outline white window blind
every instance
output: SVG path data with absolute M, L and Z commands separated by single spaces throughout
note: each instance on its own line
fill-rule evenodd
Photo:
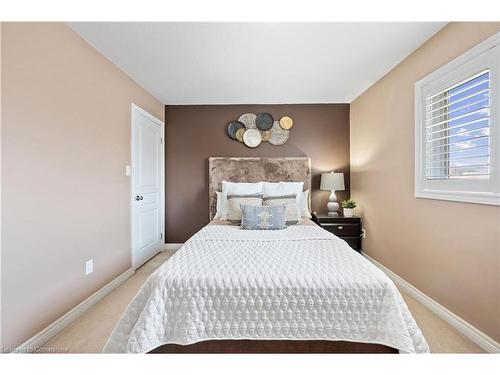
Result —
M 488 69 L 472 77 L 439 93 L 427 97 L 425 101 L 425 149 L 426 179 L 448 179 L 457 178 L 466 179 L 489 178 L 490 174 L 490 73 Z
M 500 205 L 500 33 L 497 33 L 425 77 L 415 83 L 415 195 L 418 198 L 439 199 L 473 203 Z

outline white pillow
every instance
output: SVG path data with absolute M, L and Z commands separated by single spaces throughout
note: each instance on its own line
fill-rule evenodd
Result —
M 280 182 L 274 183 L 268 182 L 264 182 L 263 191 L 263 196 L 277 196 L 295 194 L 296 196 L 297 204 L 301 217 L 306 217 L 311 218 L 311 216 L 308 209 L 307 192 L 302 192 L 303 188 L 304 182 L 285 182 Z M 304 199 L 304 193 L 306 194 Z
M 217 191 L 216 194 L 216 213 L 213 219 L 218 218 L 225 220 L 227 215 L 227 201 L 226 197 L 222 194 L 222 192 Z
M 241 207 L 242 205 L 257 206 L 262 206 L 262 196 L 259 194 L 255 195 L 246 195 L 242 196 L 234 195 L 227 195 L 227 220 L 234 222 L 241 222 L 242 216 L 242 212 Z
M 224 196 L 231 195 L 246 195 L 263 194 L 263 182 L 251 183 L 237 183 L 225 181 L 222 181 L 222 193 Z
M 263 195 L 268 196 L 287 195 L 292 194 L 296 194 L 299 198 L 303 190 L 304 182 L 279 182 L 275 183 L 265 182 L 263 184 Z
M 291 194 L 297 194 L 298 207 L 300 212 L 301 217 L 312 218 L 309 208 L 309 190 L 303 191 L 302 193 L 303 182 L 287 182 L 271 183 L 267 182 L 251 183 L 235 183 L 223 181 L 222 184 L 229 193 L 231 195 L 248 195 L 258 193 L 260 192 L 267 196 L 271 196 Z M 227 219 L 227 195 L 224 195 L 223 192 L 216 192 L 217 197 L 216 212 L 214 218 Z
M 297 203 L 295 193 L 290 195 L 284 195 L 280 196 L 276 195 L 272 195 L 264 196 L 262 206 L 286 206 L 286 221 L 287 225 L 291 225 L 295 224 L 300 220 L 301 216 L 301 211 Z
M 225 220 L 227 219 L 228 210 L 227 199 L 227 195 L 247 195 L 262 194 L 263 182 L 251 183 L 239 183 L 224 181 L 222 181 L 222 192 L 216 192 L 217 198 L 216 213 L 214 218 L 219 218 Z
M 311 214 L 309 210 L 309 202 L 308 198 L 309 194 L 309 190 L 307 190 L 303 192 L 302 191 L 299 203 L 299 209 L 302 217 L 312 218 Z

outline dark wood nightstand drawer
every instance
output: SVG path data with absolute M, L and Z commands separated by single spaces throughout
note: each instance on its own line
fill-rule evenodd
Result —
M 337 216 L 330 216 L 313 213 L 313 221 L 324 229 L 346 241 L 351 248 L 359 252 L 362 252 L 362 241 L 361 237 L 362 223 L 360 217 L 345 217 L 341 215 Z
M 341 236 L 359 236 L 361 233 L 361 228 L 359 224 L 343 223 L 321 223 L 321 227 L 326 230 L 336 235 Z

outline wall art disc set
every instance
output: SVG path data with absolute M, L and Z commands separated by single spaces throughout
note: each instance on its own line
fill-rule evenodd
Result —
M 237 121 L 231 121 L 228 125 L 227 130 L 229 137 L 242 143 L 251 148 L 255 148 L 263 142 L 268 142 L 273 145 L 283 145 L 288 140 L 290 130 L 293 125 L 292 117 L 286 116 L 281 117 L 279 121 L 273 119 L 272 115 L 266 112 L 262 112 L 257 114 L 250 113 L 246 113 L 240 116 Z

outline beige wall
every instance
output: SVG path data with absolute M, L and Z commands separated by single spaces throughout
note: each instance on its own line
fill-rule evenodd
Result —
M 18 345 L 58 318 L 94 292 L 130 267 L 129 178 L 125 176 L 125 165 L 130 163 L 130 103 L 134 102 L 160 119 L 164 117 L 164 106 L 135 83 L 64 24 L 60 23 L 2 23 L 2 30 L 2 235 L 2 345 L 7 348 Z M 94 273 L 84 276 L 84 262 L 94 258 Z
M 500 23 L 454 23 L 448 25 L 359 97 L 351 105 L 351 123 L 350 127 L 351 149 L 351 190 L 353 198 L 358 201 L 367 233 L 363 246 L 368 254 L 443 305 L 496 340 L 500 340 L 500 207 L 414 198 L 414 85 L 416 81 L 500 30 Z

